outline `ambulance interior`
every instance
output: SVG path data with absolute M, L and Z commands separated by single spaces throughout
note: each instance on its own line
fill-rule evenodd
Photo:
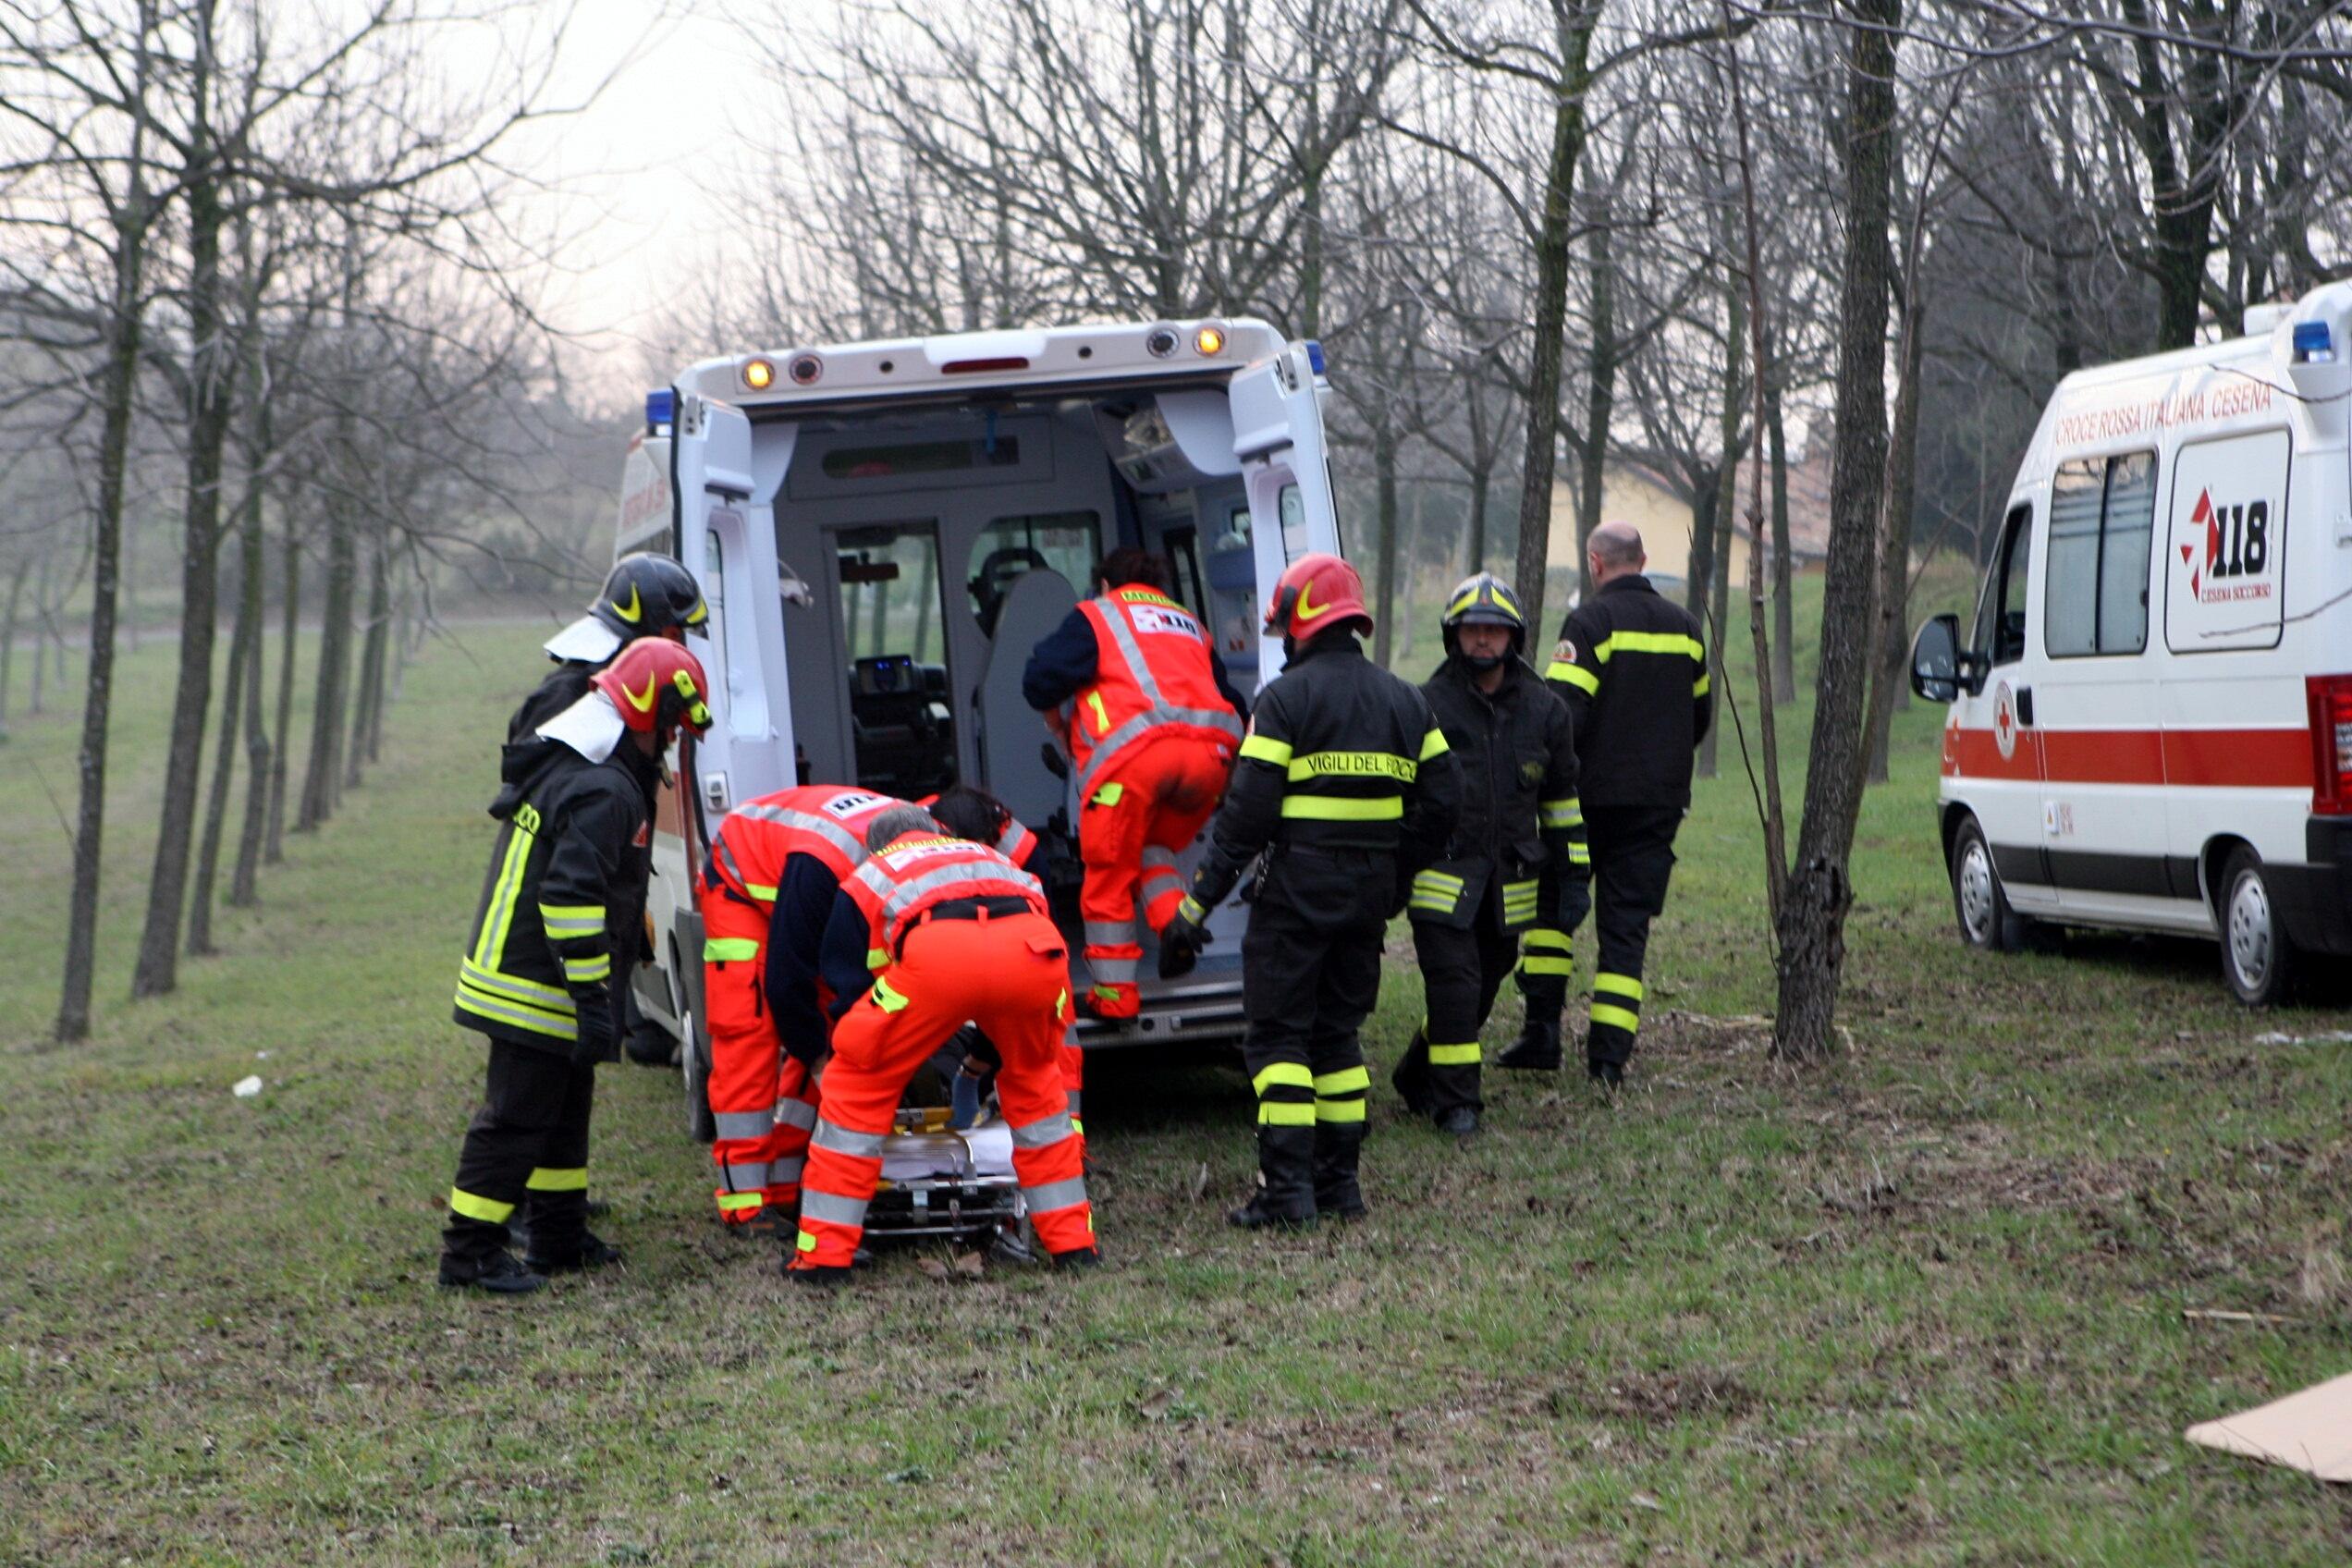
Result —
M 1259 681 L 1258 593 L 1249 510 L 1222 387 L 1162 388 L 794 420 L 792 454 L 773 505 L 797 767 L 802 780 L 844 780 L 911 799 L 967 780 L 998 795 L 1032 828 L 1057 835 L 1074 857 L 1068 784 L 1043 759 L 1048 729 L 1022 697 L 1021 677 L 1033 649 L 1094 589 L 1094 568 L 1112 547 L 1139 543 L 1172 563 L 1175 595 L 1203 621 L 1235 689 L 1249 697 Z M 1056 903 L 1074 927 L 1074 883 Z

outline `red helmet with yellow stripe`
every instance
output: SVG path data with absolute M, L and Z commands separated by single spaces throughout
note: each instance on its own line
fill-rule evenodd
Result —
M 681 644 L 661 637 L 643 637 L 628 643 L 613 660 L 591 678 L 593 684 L 611 700 L 629 730 L 652 731 L 666 741 L 681 726 L 700 736 L 708 729 L 712 717 L 704 699 L 708 680 L 697 657 Z
M 1365 604 L 1361 578 L 1354 567 L 1337 555 L 1319 552 L 1307 555 L 1292 563 L 1279 580 L 1265 619 L 1266 630 L 1302 643 L 1333 627 L 1355 625 L 1367 633 L 1374 624 Z

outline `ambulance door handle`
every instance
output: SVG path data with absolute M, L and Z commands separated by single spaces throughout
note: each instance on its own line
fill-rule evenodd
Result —
M 2015 710 L 2018 723 L 2022 727 L 2032 727 L 2035 722 L 2032 690 L 2028 687 L 2018 687 L 2015 692 Z

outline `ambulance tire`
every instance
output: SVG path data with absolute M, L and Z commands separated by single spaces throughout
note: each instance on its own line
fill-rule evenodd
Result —
M 2265 1008 L 2285 1003 L 2292 993 L 2297 955 L 2278 916 L 2278 904 L 2259 855 L 2248 847 L 2235 849 L 2224 863 L 2217 913 L 2221 936 L 2221 956 L 2223 976 L 2238 1000 L 2250 1007 Z
M 2009 903 L 1980 827 L 1973 815 L 1964 816 L 1954 837 L 1950 866 L 1955 916 L 1965 942 L 1984 951 L 2019 952 L 2034 943 L 2036 923 L 2016 913 Z

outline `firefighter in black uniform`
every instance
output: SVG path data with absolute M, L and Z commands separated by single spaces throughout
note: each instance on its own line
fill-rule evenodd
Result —
M 510 717 L 507 740 L 511 743 L 527 739 L 542 724 L 567 709 L 587 693 L 591 676 L 606 666 L 629 641 L 654 636 L 682 643 L 686 631 L 705 631 L 708 610 L 692 574 L 676 560 L 659 555 L 638 553 L 620 557 L 582 615 L 542 645 L 556 666 Z
M 507 739 L 509 745 L 528 741 L 537 728 L 570 707 L 589 692 L 591 677 L 606 666 L 628 642 L 644 636 L 682 643 L 686 631 L 706 632 L 708 610 L 692 574 L 674 558 L 648 553 L 633 553 L 619 559 L 583 615 L 542 645 L 556 666 L 510 717 Z M 631 1059 L 650 1067 L 668 1064 L 673 1047 L 664 1031 L 645 1028 L 631 987 L 624 982 L 618 987 L 625 1012 L 623 1039 Z
M 1228 1219 L 1245 1228 L 1305 1225 L 1322 1212 L 1352 1219 L 1366 1211 L 1357 1179 L 1368 1084 L 1357 1031 L 1377 999 L 1385 925 L 1402 906 L 1411 874 L 1427 864 L 1452 830 L 1461 789 L 1446 741 L 1419 691 L 1366 661 L 1357 637 L 1371 629 L 1357 572 L 1339 557 L 1314 553 L 1295 561 L 1280 579 L 1265 624 L 1284 636 L 1287 669 L 1263 690 L 1189 893 L 1163 937 L 1162 974 L 1182 974 L 1208 937 L 1205 921 L 1262 851 L 1243 948 L 1245 1062 L 1256 1097 L 1260 1189 Z
M 1612 1088 L 1622 1081 L 1638 1029 L 1643 996 L 1643 962 L 1650 920 L 1662 909 L 1673 860 L 1672 842 L 1690 801 L 1693 752 L 1712 717 L 1709 665 L 1699 625 L 1690 614 L 1659 595 L 1642 571 L 1647 562 L 1639 534 L 1630 524 L 1611 521 L 1594 530 L 1587 551 L 1596 593 L 1567 616 L 1545 676 L 1568 704 L 1582 767 L 1581 796 L 1589 834 L 1598 949 L 1586 1054 L 1591 1077 Z M 1522 965 L 1528 1019 L 1521 1038 L 1500 1060 L 1501 1066 L 1552 1070 L 1561 1065 L 1561 1017 L 1566 988 L 1564 962 L 1555 974 Z
M 620 1026 L 614 972 L 635 952 L 650 872 L 649 827 L 665 750 L 681 724 L 700 733 L 709 723 L 702 666 L 681 644 L 652 638 L 634 641 L 592 680 L 590 692 L 505 752 L 505 787 L 489 810 L 502 823 L 457 985 L 455 1020 L 490 1037 L 484 1099 L 466 1132 L 450 1195 L 439 1282 L 512 1294 L 540 1288 L 547 1272 L 603 1266 L 619 1256 L 586 1230 L 586 1158 L 595 1063 L 610 1058 Z M 520 1265 L 508 1250 L 508 1221 L 527 1200 L 532 1212 L 526 1256 Z
M 1567 708 L 1524 660 L 1525 622 L 1511 591 L 1498 577 L 1481 572 L 1455 587 L 1440 621 L 1447 659 L 1421 689 L 1460 768 L 1464 792 L 1460 818 L 1442 857 L 1414 877 L 1407 910 L 1426 990 L 1426 1018 L 1391 1076 L 1408 1109 L 1433 1119 L 1439 1129 L 1464 1138 L 1478 1131 L 1481 1049 L 1478 1037 L 1501 982 L 1518 959 L 1518 934 L 1531 928 L 1565 929 L 1560 900 L 1571 892 L 1580 900 L 1588 873 L 1577 793 L 1577 758 Z

